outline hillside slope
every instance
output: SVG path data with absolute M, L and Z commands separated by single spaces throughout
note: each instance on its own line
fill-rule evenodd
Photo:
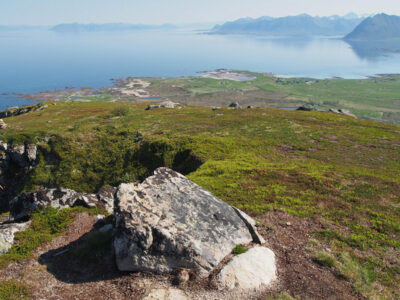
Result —
M 86 192 L 96 192 L 100 187 L 143 179 L 159 166 L 166 166 L 179 171 L 223 200 L 245 211 L 255 217 L 259 223 L 259 231 L 277 253 L 281 284 L 276 290 L 266 292 L 265 297 L 277 292 L 301 298 L 325 298 L 339 292 L 347 299 L 380 296 L 386 298 L 399 298 L 398 283 L 400 279 L 400 156 L 400 126 L 357 119 L 330 113 L 289 111 L 270 108 L 238 109 L 197 107 L 145 110 L 146 104 L 93 102 L 89 103 L 60 103 L 48 103 L 47 109 L 5 119 L 9 127 L 0 132 L 0 139 L 14 145 L 25 142 L 38 144 L 39 148 L 39 161 L 35 167 L 26 170 L 26 180 L 18 187 L 17 192 L 34 190 L 46 186 L 60 186 Z M 13 255 L 0 256 L 0 292 L 4 291 L 14 278 L 37 298 L 49 293 L 40 283 L 49 282 L 59 296 L 75 298 L 80 293 L 84 296 L 90 287 L 99 299 L 103 292 L 125 292 L 121 297 L 131 297 L 136 293 L 144 274 L 120 274 L 113 271 L 109 258 L 83 268 L 79 261 L 68 253 L 52 259 L 50 249 L 62 249 L 66 244 L 60 239 L 54 244 L 45 244 L 27 259 L 26 248 L 13 248 Z M 60 233 L 68 237 L 64 241 L 82 243 L 80 230 Z M 40 266 L 42 254 L 47 260 L 47 269 Z M 29 240 L 32 236 L 20 235 L 19 243 Z M 59 218 L 49 223 L 57 227 Z M 169 279 L 159 277 L 164 283 Z
M 357 40 L 374 41 L 396 39 L 400 39 L 400 17 L 398 16 L 383 14 L 379 14 L 372 17 L 367 18 L 360 24 L 350 33 L 344 38 L 350 40 Z

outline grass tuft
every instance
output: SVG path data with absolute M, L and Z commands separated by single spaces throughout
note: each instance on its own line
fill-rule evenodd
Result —
M 330 267 L 331 268 L 335 266 L 336 264 L 336 260 L 334 256 L 324 251 L 318 251 L 313 255 L 315 255 L 314 260 L 319 264 L 322 266 Z
M 247 249 L 242 244 L 238 244 L 232 251 L 233 254 L 236 255 L 242 254 L 247 252 Z

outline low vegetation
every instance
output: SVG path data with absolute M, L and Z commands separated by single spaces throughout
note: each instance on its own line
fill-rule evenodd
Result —
M 100 263 L 105 259 L 103 258 L 111 253 L 112 235 L 112 231 L 102 232 L 96 231 L 92 231 L 83 237 L 83 241 L 81 243 L 71 250 L 71 255 L 75 258 L 79 259 L 83 263 Z
M 232 251 L 233 254 L 236 255 L 242 254 L 246 252 L 247 252 L 247 251 L 246 247 L 241 244 L 237 245 L 236 246 Z
M 31 219 L 31 226 L 26 230 L 21 232 L 17 232 L 15 236 L 15 243 L 11 249 L 6 254 L 0 255 L 0 268 L 7 266 L 11 262 L 17 262 L 31 257 L 35 249 L 39 246 L 50 241 L 57 236 L 64 232 L 73 221 L 77 212 L 83 211 L 87 211 L 91 213 L 96 213 L 100 212 L 96 209 L 89 210 L 84 208 L 79 207 L 71 209 L 64 209 L 60 210 L 49 207 L 42 210 L 37 210 L 33 212 Z
M 11 280 L 13 281 L 0 281 L 0 299 L 5 300 L 20 300 L 29 299 L 29 292 L 26 286 L 16 281 Z
M 357 119 L 328 113 L 291 111 L 275 109 L 221 109 L 214 111 L 206 107 L 185 107 L 181 109 L 160 109 L 145 111 L 146 104 L 93 102 L 89 103 L 49 103 L 48 109 L 6 119 L 10 127 L 1 133 L 0 139 L 12 143 L 32 141 L 40 145 L 40 159 L 38 165 L 27 173 L 26 182 L 19 187 L 19 191 L 28 191 L 52 184 L 86 192 L 95 192 L 101 187 L 107 185 L 115 186 L 122 182 L 143 179 L 159 166 L 165 166 L 178 170 L 228 203 L 242 209 L 253 216 L 262 215 L 271 210 L 280 209 L 301 217 L 319 218 L 326 228 L 315 233 L 314 238 L 331 249 L 329 256 L 321 255 L 317 259 L 322 265 L 332 268 L 338 275 L 352 282 L 355 290 L 367 298 L 378 294 L 387 298 L 400 297 L 398 286 L 400 279 L 400 126 Z M 61 211 L 63 222 L 35 221 L 41 229 L 31 233 L 32 245 L 40 244 L 66 228 L 70 214 Z M 25 233 L 18 236 L 19 243 L 6 256 L 0 256 L 0 261 L 8 261 L 25 257 L 34 247 L 21 242 Z M 85 259 L 86 246 L 82 246 L 75 254 Z M 44 218 L 38 211 L 33 218 Z M 88 237 L 88 245 L 92 247 L 92 238 Z M 127 114 L 115 113 L 122 108 Z M 337 84 L 331 81 L 328 86 Z

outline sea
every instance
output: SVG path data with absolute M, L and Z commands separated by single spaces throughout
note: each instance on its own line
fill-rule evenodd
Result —
M 0 110 L 13 106 L 19 106 L 34 103 L 19 95 L 71 87 L 76 88 L 89 87 L 95 89 L 112 85 L 111 78 L 134 77 L 169 77 L 192 76 L 206 70 L 227 69 L 272 73 L 287 77 L 301 77 L 324 78 L 338 77 L 358 79 L 379 74 L 400 74 L 400 46 L 396 45 L 357 43 L 349 43 L 338 37 L 316 37 L 304 38 L 208 34 L 194 28 L 113 32 L 55 32 L 47 29 L 29 30 L 0 30 Z

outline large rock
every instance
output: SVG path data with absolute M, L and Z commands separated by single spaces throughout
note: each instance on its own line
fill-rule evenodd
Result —
M 233 258 L 220 272 L 217 277 L 217 280 L 219 288 L 231 290 L 236 288 L 245 290 L 250 289 L 256 289 L 261 287 L 270 285 L 276 278 L 276 272 L 275 255 L 270 249 L 263 247 L 254 247 L 246 252 Z
M 94 194 L 81 194 L 69 189 L 60 188 L 58 189 L 46 189 L 31 193 L 23 193 L 11 201 L 10 206 L 11 220 L 19 220 L 30 216 L 31 212 L 36 208 L 41 208 L 49 206 L 59 209 L 77 206 L 96 207 L 99 202 L 97 196 Z
M 172 108 L 172 109 L 176 107 L 176 106 L 181 107 L 179 103 L 175 103 L 171 101 L 168 100 L 168 101 L 161 102 L 160 104 L 156 105 L 151 105 L 147 106 L 146 110 L 149 110 L 157 108 Z
M 121 271 L 150 271 L 158 273 L 168 273 L 177 268 L 196 269 L 201 276 L 207 276 L 232 250 L 237 244 L 248 244 L 254 240 L 246 224 L 233 207 L 218 199 L 209 192 L 195 184 L 179 173 L 166 168 L 159 168 L 141 184 L 133 183 L 120 185 L 116 194 L 114 228 L 114 244 L 117 266 Z
M 26 223 L 22 223 L 6 224 L 0 225 L 0 254 L 3 254 L 8 252 L 8 251 L 12 246 L 14 242 L 15 233 L 25 230 L 29 227 L 30 223 L 31 222 L 24 222 Z

